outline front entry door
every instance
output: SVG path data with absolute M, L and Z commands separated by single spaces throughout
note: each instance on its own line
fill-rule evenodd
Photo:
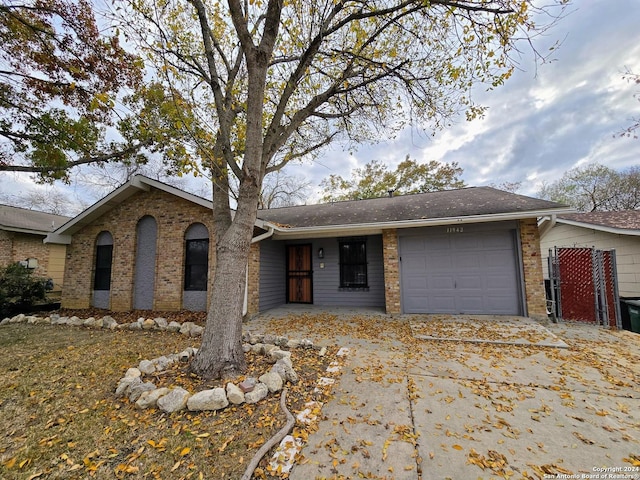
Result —
M 309 243 L 304 245 L 291 245 L 287 246 L 287 303 L 313 303 L 312 288 L 312 261 L 311 257 L 312 247 Z

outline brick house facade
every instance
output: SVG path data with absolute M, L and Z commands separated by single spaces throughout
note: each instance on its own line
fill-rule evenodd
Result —
M 52 280 L 54 294 L 61 292 L 63 282 L 65 254 L 66 249 L 64 245 L 48 244 L 42 243 L 47 234 L 67 221 L 68 217 L 3 205 L 0 205 L 0 267 L 5 267 L 13 263 L 32 259 L 33 275 Z
M 389 314 L 412 313 L 404 303 L 408 279 L 403 272 L 401 253 L 407 237 L 429 240 L 433 234 L 448 240 L 447 231 L 463 232 L 463 228 L 446 226 L 465 224 L 466 230 L 450 241 L 474 241 L 478 238 L 492 239 L 493 225 L 501 232 L 496 238 L 508 244 L 499 252 L 514 266 L 506 283 L 514 284 L 516 300 L 509 314 L 536 316 L 546 316 L 546 309 L 537 217 L 547 212 L 567 209 L 557 204 L 481 187 L 441 193 L 404 197 L 353 202 L 336 205 L 313 205 L 260 211 L 249 256 L 246 285 L 245 312 L 250 314 L 292 301 L 287 295 L 292 284 L 285 269 L 291 260 L 290 253 L 300 250 L 308 262 L 309 277 L 317 286 L 304 302 L 321 305 L 380 306 Z M 68 244 L 62 305 L 67 308 L 88 308 L 94 300 L 93 284 L 96 273 L 97 238 L 103 232 L 109 232 L 113 240 L 111 279 L 108 308 L 115 311 L 133 310 L 136 290 L 137 227 L 142 219 L 152 217 L 157 226 L 156 251 L 152 272 L 153 297 L 152 308 L 159 311 L 187 309 L 183 288 L 185 280 L 185 246 L 187 231 L 194 224 L 203 224 L 209 233 L 209 282 L 215 265 L 211 203 L 207 201 L 144 177 L 136 177 L 130 182 L 50 236 L 47 241 Z M 355 246 L 363 251 L 359 266 L 348 266 L 342 257 Z M 343 284 L 343 276 L 355 275 L 364 279 L 361 284 Z M 476 211 L 481 203 L 478 197 L 498 211 L 488 213 Z M 448 214 L 453 210 L 464 215 L 454 217 L 438 217 L 440 208 Z M 403 218 L 404 209 L 417 218 Z M 421 209 L 434 216 L 428 218 Z M 375 223 L 367 219 L 375 215 Z M 479 258 L 486 252 L 479 250 Z
M 157 240 L 158 248 L 155 257 L 154 276 L 153 309 L 160 311 L 182 310 L 183 306 L 183 288 L 185 264 L 185 234 L 191 225 L 202 224 L 212 233 L 212 214 L 210 209 L 161 189 L 152 188 L 147 191 L 139 191 L 75 232 L 68 247 L 65 274 L 66 285 L 62 297 L 62 307 L 74 309 L 89 308 L 92 304 L 96 254 L 96 241 L 100 232 L 109 232 L 113 238 L 113 253 L 109 310 L 128 311 L 134 308 L 134 282 L 136 253 L 136 226 L 143 217 L 153 217 L 157 225 Z M 212 278 L 211 270 L 215 264 L 213 242 L 209 242 L 209 279 Z

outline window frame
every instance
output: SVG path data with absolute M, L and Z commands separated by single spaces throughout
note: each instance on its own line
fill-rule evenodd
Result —
M 196 239 L 185 239 L 185 255 L 184 278 L 183 287 L 184 291 L 208 291 L 209 249 L 209 238 L 198 238 Z M 205 253 L 206 251 L 205 262 L 196 261 L 192 258 L 195 253 L 189 247 L 197 243 L 202 243 L 206 244 Z M 194 274 L 192 268 L 195 267 L 204 267 L 205 273 L 204 285 L 200 282 L 194 282 Z
M 368 276 L 367 245 L 366 238 L 354 237 L 356 238 L 345 238 L 339 239 L 339 257 L 340 289 L 369 289 Z M 347 258 L 345 245 L 356 246 L 352 255 Z M 364 282 L 357 282 L 349 281 L 349 279 L 364 275 Z M 361 254 L 358 252 L 362 249 Z
M 106 244 L 100 245 L 100 244 L 96 246 L 96 251 L 95 266 L 93 291 L 111 291 L 111 278 L 113 258 L 113 244 Z M 108 267 L 106 261 L 108 258 Z

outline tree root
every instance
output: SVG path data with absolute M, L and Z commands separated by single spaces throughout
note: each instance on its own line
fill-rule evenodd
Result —
M 287 408 L 286 405 L 286 397 L 287 389 L 285 388 L 282 392 L 280 402 L 280 406 L 287 416 L 287 424 L 281 429 L 260 448 L 249 463 L 245 472 L 241 478 L 241 480 L 250 480 L 254 471 L 265 454 L 267 454 L 269 450 L 283 439 L 292 429 L 295 424 L 295 418 Z

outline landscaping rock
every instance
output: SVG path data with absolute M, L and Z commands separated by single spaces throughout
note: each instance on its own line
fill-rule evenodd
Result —
M 256 403 L 267 396 L 269 392 L 268 387 L 263 383 L 257 383 L 252 391 L 245 393 L 245 399 L 246 403 L 251 404 Z
M 241 382 L 238 386 L 245 394 L 253 390 L 258 382 L 256 378 L 251 377 L 247 377 L 243 382 Z
M 226 393 L 228 401 L 236 406 L 245 402 L 245 395 L 243 391 L 237 386 L 229 381 L 226 386 Z
M 242 348 L 244 353 L 247 353 L 251 351 L 251 344 L 247 343 L 243 343 Z
M 198 325 L 194 325 L 190 328 L 189 335 L 192 337 L 196 337 L 201 336 L 204 330 L 204 328 Z
M 275 349 L 268 352 L 268 356 L 271 362 L 275 363 L 278 360 L 282 359 L 286 357 L 290 359 L 291 355 L 291 352 L 278 349 Z
M 96 326 L 95 325 L 96 320 L 94 317 L 90 317 L 83 321 L 83 326 L 92 328 Z
M 271 371 L 272 372 L 277 374 L 281 377 L 283 381 L 286 380 L 287 374 L 286 376 L 285 366 L 282 364 L 277 363 L 272 366 Z
M 264 349 L 264 344 L 260 343 L 256 343 L 251 345 L 251 351 L 258 354 L 262 354 L 262 353 Z
M 170 392 L 158 399 L 157 404 L 158 408 L 166 413 L 171 413 L 182 410 L 186 407 L 189 396 L 189 392 L 180 387 L 176 387 L 170 391 Z
M 115 392 L 115 395 L 117 398 L 128 395 L 131 388 L 136 385 L 142 383 L 141 377 L 123 377 L 119 382 Z
M 308 349 L 313 348 L 313 343 L 311 340 L 307 339 L 302 339 L 300 342 L 300 346 Z
M 1 321 L 0 322 L 0 326 L 7 324 L 10 322 L 10 318 L 7 317 L 5 318 Z
M 147 374 L 151 374 L 155 372 L 156 371 L 156 367 L 151 361 L 147 360 L 142 360 L 139 365 L 138 368 L 142 373 Z
M 299 379 L 297 374 L 293 368 L 291 362 L 290 358 L 284 357 L 275 363 L 282 366 L 284 370 L 284 375 L 285 373 L 284 379 L 294 384 L 297 384 Z
M 104 316 L 102 319 L 103 324 L 103 328 L 112 330 L 116 328 L 118 325 L 116 321 L 110 316 Z
M 68 319 L 67 324 L 73 326 L 79 326 L 83 325 L 84 321 L 78 317 L 76 316 L 72 316 L 72 317 Z
M 283 356 L 283 357 L 277 360 L 276 363 L 288 366 L 289 367 L 293 367 L 292 361 L 290 356 Z
M 163 371 L 167 369 L 173 362 L 169 360 L 166 356 L 162 356 L 150 361 L 154 364 L 157 371 Z
M 137 322 L 133 322 L 128 325 L 128 328 L 131 330 L 140 330 L 142 329 L 142 325 L 141 324 Z
M 156 326 L 154 320 L 150 319 L 145 319 L 144 321 L 143 319 L 142 326 L 141 324 L 143 330 L 151 330 L 155 328 Z
M 133 368 L 129 368 L 125 374 L 125 378 L 130 377 L 141 377 L 141 372 L 138 368 L 132 367 Z
M 270 393 L 275 393 L 281 390 L 283 386 L 283 378 L 277 373 L 273 372 L 269 372 L 259 377 L 259 381 L 267 386 Z
M 24 320 L 26 316 L 23 314 L 18 314 L 11 318 L 10 323 L 22 323 Z
M 174 321 L 170 321 L 172 322 L 169 322 L 166 329 L 167 329 L 167 331 L 174 333 L 176 333 L 180 331 L 181 326 L 178 322 Z
M 197 349 L 196 349 L 192 347 L 188 347 L 188 348 L 178 354 L 180 362 L 188 362 L 191 357 L 197 353 Z
M 300 340 L 296 339 L 291 339 L 286 343 L 287 348 L 291 349 L 296 348 L 300 346 Z
M 229 405 L 229 403 L 224 388 L 215 388 L 210 390 L 206 390 L 198 392 L 189 398 L 187 402 L 187 408 L 192 411 L 198 411 L 219 410 Z
M 169 393 L 170 389 L 164 387 L 149 391 L 144 391 L 136 402 L 135 404 L 137 408 L 142 409 L 153 408 L 157 406 L 157 401 L 162 397 Z
M 129 400 L 132 402 L 136 402 L 142 394 L 143 392 L 156 390 L 156 386 L 150 382 L 146 382 L 137 384 L 130 387 L 129 392 Z
M 191 328 L 196 325 L 192 322 L 184 322 L 181 326 L 180 331 L 179 329 L 180 334 L 187 336 L 190 336 Z
M 159 317 L 153 320 L 158 329 L 163 331 L 167 330 L 168 324 L 167 320 L 165 318 Z

